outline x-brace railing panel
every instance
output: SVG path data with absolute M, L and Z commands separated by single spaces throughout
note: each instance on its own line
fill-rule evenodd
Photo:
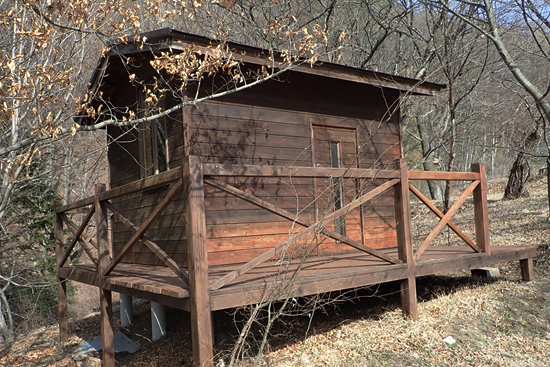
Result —
M 188 290 L 189 284 L 189 277 L 187 272 L 179 267 L 179 265 L 163 250 L 154 242 L 145 235 L 141 236 L 141 241 L 170 269 L 184 282 Z M 136 233 L 139 229 L 135 224 L 125 217 L 109 202 L 105 202 L 106 207 L 113 213 L 113 215 L 119 219 L 121 223 L 125 225 Z
M 171 189 L 140 227 L 136 231 L 125 245 L 118 255 L 114 258 L 106 269 L 104 275 L 110 274 L 123 258 L 142 237 L 154 222 L 164 211 L 183 187 L 183 179 L 179 179 Z
M 453 205 L 446 214 L 442 217 L 440 221 L 423 242 L 418 248 L 414 254 L 415 260 L 419 259 L 438 234 L 442 231 L 445 226 L 447 226 L 450 220 L 456 212 L 462 205 L 465 201 L 473 192 L 480 182 L 480 180 L 475 180 L 470 184 Z
M 412 193 L 420 200 L 435 214 L 441 219 L 443 219 L 445 215 L 425 196 L 415 187 L 409 181 L 409 188 Z M 451 230 L 461 238 L 466 244 L 472 248 L 475 252 L 480 253 L 481 251 L 475 243 L 465 234 L 451 221 L 449 220 L 447 224 Z
M 231 272 L 221 277 L 210 285 L 210 290 L 216 290 L 220 288 L 282 252 L 286 248 L 306 238 L 315 233 L 321 233 L 321 229 L 325 228 L 326 225 L 331 223 L 339 217 L 344 215 L 351 210 L 361 205 L 379 195 L 400 182 L 400 179 L 393 179 L 381 185 L 336 211 L 314 224 L 303 230 L 291 236 L 286 240 Z
M 72 221 L 67 217 L 65 213 L 61 213 L 61 217 L 73 235 L 73 239 L 58 265 L 59 267 L 63 266 L 69 257 L 76 243 L 79 242 L 89 258 L 94 264 L 97 268 L 98 261 L 91 251 L 91 249 L 87 246 L 90 244 L 97 249 L 97 245 L 92 239 L 95 233 L 89 236 L 89 237 L 84 234 L 84 230 L 93 216 L 96 207 L 92 206 L 90 210 L 80 226 L 78 226 Z
M 270 203 L 250 194 L 236 188 L 230 185 L 215 179 L 205 179 L 204 182 L 210 185 L 255 205 L 262 208 L 300 225 L 306 227 L 310 227 L 314 224 L 302 219 L 297 215 L 293 214 L 286 210 L 278 207 Z M 326 229 L 327 228 L 321 228 L 321 234 L 334 239 L 371 255 L 393 264 L 401 263 L 401 261 L 380 251 L 364 245 L 347 237 Z

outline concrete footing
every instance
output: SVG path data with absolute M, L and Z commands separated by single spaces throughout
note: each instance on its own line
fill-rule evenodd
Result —
M 151 302 L 151 311 L 152 333 L 152 340 L 154 341 L 158 340 L 166 334 L 166 323 L 165 306 L 159 303 Z
M 471 275 L 474 276 L 485 278 L 495 278 L 499 276 L 500 272 L 498 268 L 478 268 L 476 269 L 471 269 Z
M 132 297 L 121 293 L 120 296 L 120 314 L 121 326 L 126 327 L 132 324 L 133 320 L 133 308 Z

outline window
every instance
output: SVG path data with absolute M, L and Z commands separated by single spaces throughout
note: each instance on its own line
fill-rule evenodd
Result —
M 342 180 L 339 176 L 335 178 L 332 178 L 333 198 L 334 207 L 335 211 L 340 209 L 343 207 L 342 186 Z M 331 156 L 331 168 L 340 168 L 340 142 L 330 142 Z M 345 229 L 344 216 L 338 217 L 335 221 L 335 232 L 341 235 L 345 235 Z
M 140 161 L 141 177 L 145 178 L 168 170 L 168 159 L 166 127 L 166 120 L 164 116 L 155 120 L 142 123 L 138 125 L 139 135 L 139 143 Z M 164 100 L 159 102 L 159 107 L 164 111 Z M 140 92 L 141 97 L 139 102 L 143 107 L 143 97 Z

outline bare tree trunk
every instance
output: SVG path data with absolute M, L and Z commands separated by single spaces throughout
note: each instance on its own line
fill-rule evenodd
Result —
M 452 172 L 454 168 L 454 161 L 456 156 L 454 144 L 455 145 L 456 128 L 455 125 L 454 113 L 452 110 L 452 114 L 451 123 L 452 124 L 451 131 L 451 136 L 449 150 L 449 159 L 447 169 L 450 172 Z M 444 211 L 445 213 L 449 210 L 450 206 L 450 199 L 452 188 L 452 180 L 447 180 L 445 185 L 444 202 Z
M 537 130 L 535 130 L 528 136 L 523 145 L 522 150 L 518 153 L 511 169 L 504 195 L 504 200 L 511 200 L 523 197 L 528 197 L 529 195 L 525 185 L 529 176 L 529 170 L 527 157 L 525 153 L 531 151 L 538 141 L 540 137 Z
M 526 180 L 526 166 L 527 160 L 523 152 L 520 152 L 517 156 L 510 171 L 507 185 L 505 189 L 504 196 L 504 200 L 511 200 L 516 199 L 522 197 L 528 197 L 529 195 L 528 191 L 525 186 Z
M 429 144 L 430 139 L 426 135 L 423 128 L 419 121 L 417 127 L 419 134 L 422 150 L 424 162 L 423 167 L 425 171 L 434 171 L 438 170 L 433 160 L 430 159 L 430 156 L 433 152 Z M 428 180 L 428 184 L 430 195 L 432 200 L 442 200 L 443 196 L 440 181 Z
M 9 284 L 0 289 L 0 335 L 2 335 L 4 340 L 7 340 L 13 337 L 13 320 L 10 306 L 6 297 L 5 292 Z M 8 318 L 8 322 L 6 322 L 6 317 Z
M 447 171 L 452 172 L 454 169 L 454 163 L 456 156 L 455 148 L 456 136 L 456 110 L 457 104 L 455 103 L 454 86 L 452 81 L 449 77 L 449 87 L 448 85 L 449 95 L 448 104 L 449 108 L 451 129 L 450 133 L 451 133 L 449 144 L 449 152 L 448 150 L 449 158 L 447 167 Z M 448 211 L 451 205 L 450 203 L 450 199 L 452 187 L 452 180 L 447 180 L 445 184 L 444 203 L 444 214 Z

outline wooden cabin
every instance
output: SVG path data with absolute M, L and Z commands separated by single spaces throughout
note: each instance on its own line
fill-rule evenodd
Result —
M 135 125 L 106 127 L 110 179 L 107 186 L 98 185 L 95 196 L 56 207 L 58 277 L 98 286 L 101 297 L 104 366 L 114 366 L 111 315 L 111 290 L 191 312 L 194 362 L 198 365 L 213 365 L 210 311 L 284 298 L 307 295 L 397 280 L 401 281 L 404 314 L 417 316 L 415 277 L 507 261 L 520 260 L 524 279 L 532 278 L 532 259 L 536 254 L 534 247 L 490 247 L 484 165 L 477 164 L 467 173 L 408 171 L 403 155 L 399 108 L 402 97 L 407 94 L 432 96 L 442 90 L 443 85 L 327 63 L 302 65 L 251 88 L 177 109 L 163 117 Z M 182 52 L 190 47 L 205 52 L 217 45 L 211 40 L 169 29 L 146 33 L 147 43 L 114 44 L 100 61 L 89 87 L 97 98 L 91 104 L 122 119 L 130 110 L 143 108 L 146 90 L 157 78 L 149 61 L 168 49 Z M 444 215 L 408 180 L 458 180 L 471 182 L 452 208 Z M 410 190 L 442 220 L 423 243 L 412 244 L 409 195 Z M 470 194 L 475 198 L 475 242 L 462 232 L 450 219 Z M 254 70 L 265 63 L 267 51 L 238 44 L 228 44 L 235 54 L 242 55 L 242 69 Z M 164 111 L 204 93 L 191 84 L 178 98 L 168 91 L 160 104 Z M 465 246 L 443 247 L 431 246 L 432 240 L 447 226 L 465 242 Z M 71 265 L 66 261 L 77 242 L 87 251 L 91 264 Z M 67 338 L 66 297 L 63 282 L 59 283 L 61 340 Z M 215 76 L 200 83 L 210 89 L 219 83 Z M 65 227 L 74 233 L 69 243 L 62 234 Z M 95 234 L 86 230 L 95 216 Z

